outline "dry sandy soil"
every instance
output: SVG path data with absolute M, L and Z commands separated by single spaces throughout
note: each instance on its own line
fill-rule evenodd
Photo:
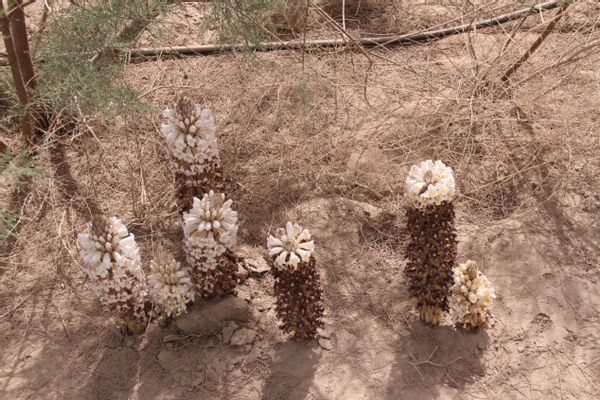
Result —
M 155 109 L 139 117 L 126 117 L 108 124 L 94 123 L 66 136 L 49 138 L 41 162 L 48 172 L 36 178 L 26 200 L 17 238 L 0 265 L 0 399 L 535 399 L 600 399 L 600 90 L 599 48 L 574 63 L 552 66 L 599 37 L 600 4 L 583 0 L 571 6 L 555 32 L 514 76 L 509 90 L 499 90 L 499 77 L 537 38 L 544 26 L 538 15 L 519 26 L 514 24 L 410 47 L 370 50 L 368 60 L 363 54 L 340 49 L 299 53 L 281 51 L 248 56 L 232 54 L 176 59 L 151 59 L 129 65 L 126 78 Z M 75 236 L 88 222 L 90 207 L 123 217 L 141 245 L 146 266 L 158 245 L 180 254 L 180 226 L 165 151 L 158 130 L 161 110 L 183 92 L 214 109 L 229 192 L 240 215 L 240 270 L 244 275 L 236 297 L 194 305 L 187 315 L 166 326 L 153 323 L 141 337 L 125 337 L 94 297 L 78 257 Z M 453 166 L 461 194 L 456 202 L 460 260 L 477 259 L 497 289 L 493 326 L 486 332 L 467 333 L 447 327 L 431 329 L 417 320 L 402 277 L 404 228 L 403 180 L 410 165 L 425 158 L 439 158 Z M 268 232 L 290 219 L 309 227 L 315 236 L 326 304 L 326 327 L 319 342 L 291 343 L 279 333 L 273 309 L 272 279 L 261 256 Z M 405 26 L 404 32 L 448 21 L 464 13 L 449 1 L 419 1 L 405 14 L 406 1 L 397 1 L 392 9 L 352 14 L 360 23 L 348 27 L 353 34 Z M 198 43 L 196 27 L 208 4 L 183 4 L 148 28 L 173 34 L 159 39 L 170 44 Z M 488 17 L 491 9 L 482 8 L 470 17 Z M 146 31 L 140 43 L 151 45 L 154 41 Z M 384 26 L 375 16 L 394 22 Z M 505 46 L 514 29 L 514 41 Z

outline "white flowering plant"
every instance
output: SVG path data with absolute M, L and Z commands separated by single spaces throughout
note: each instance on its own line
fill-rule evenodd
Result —
M 305 340 L 316 337 L 318 328 L 323 326 L 322 320 L 324 309 L 322 298 L 322 290 L 316 260 L 314 255 L 315 249 L 314 241 L 309 231 L 296 223 L 287 222 L 285 228 L 280 228 L 267 238 L 267 248 L 274 281 L 273 289 L 276 299 L 275 313 L 281 322 L 280 328 L 285 332 L 290 334 L 294 340 Z
M 232 199 L 226 200 L 224 194 L 216 193 L 212 190 L 201 199 L 194 197 L 192 209 L 183 214 L 183 226 L 186 248 L 191 259 L 202 263 L 201 268 L 205 270 L 213 269 L 217 266 L 216 259 L 227 250 L 231 250 L 235 247 L 238 229 L 237 222 L 237 212 L 232 210 Z
M 200 199 L 194 197 L 192 208 L 183 214 L 184 247 L 186 251 L 189 264 L 192 266 L 192 274 L 200 291 L 208 297 L 220 292 L 224 294 L 232 290 L 237 280 L 236 274 L 237 268 L 233 262 L 232 252 L 235 247 L 238 229 L 237 223 L 238 219 L 237 212 L 232 209 L 232 199 L 227 200 L 224 194 L 215 192 L 211 190 Z
M 489 308 L 495 296 L 495 291 L 488 278 L 479 271 L 476 262 L 469 260 L 456 267 L 453 272 L 453 278 L 454 282 L 449 295 L 449 315 L 452 322 L 456 325 L 467 329 L 488 328 L 491 315 Z
M 141 266 L 139 251 L 134 235 L 130 233 L 120 219 L 112 217 L 105 223 L 90 223 L 86 232 L 80 233 L 77 238 L 85 271 L 94 286 L 94 290 L 102 304 L 111 310 L 116 310 L 121 316 L 131 330 L 140 331 L 148 321 L 148 312 L 147 283 L 145 274 Z
M 452 270 L 456 264 L 457 243 L 454 222 L 455 215 L 453 201 L 456 189 L 452 169 L 440 161 L 427 160 L 411 167 L 406 180 L 405 194 L 409 201 L 409 205 L 406 210 L 406 221 L 408 235 L 405 246 L 406 265 L 404 269 L 404 276 L 410 294 L 416 301 L 416 308 L 422 320 L 434 326 L 439 325 L 444 314 L 448 309 L 448 292 L 452 284 Z
M 187 303 L 193 302 L 195 296 L 195 292 L 190 273 L 190 268 L 176 261 L 174 258 L 161 256 L 156 260 L 152 260 L 150 264 L 149 285 L 149 293 L 156 305 L 162 308 L 168 317 L 175 317 L 187 311 Z
M 161 132 L 166 141 L 167 147 L 171 155 L 176 159 L 188 164 L 188 169 L 177 165 L 177 171 L 189 176 L 204 171 L 205 162 L 219 155 L 214 118 L 211 110 L 207 108 L 203 109 L 200 105 L 181 101 L 173 108 L 166 109 L 163 114 L 167 121 L 161 125 Z
M 163 114 L 166 120 L 161 127 L 161 133 L 165 140 L 167 150 L 170 156 L 172 168 L 175 178 L 181 212 L 190 209 L 194 197 L 201 198 L 211 190 L 218 192 L 223 192 L 225 187 L 217 142 L 215 121 L 211 110 L 193 102 L 189 98 L 181 97 L 173 108 L 166 109 Z

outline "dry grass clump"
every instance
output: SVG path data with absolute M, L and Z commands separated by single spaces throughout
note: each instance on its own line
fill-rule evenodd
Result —
M 549 68 L 546 60 L 568 61 L 575 48 L 585 47 L 572 37 L 552 37 L 505 83 L 500 78 L 530 46 L 540 34 L 515 31 L 513 38 L 509 39 L 510 30 L 518 25 L 507 26 L 507 34 L 480 34 L 462 38 L 450 38 L 434 48 L 436 61 L 415 62 L 406 68 L 406 79 L 412 83 L 395 88 L 385 87 L 403 100 L 394 108 L 395 116 L 386 116 L 377 128 L 379 145 L 389 157 L 403 161 L 429 157 L 447 160 L 461 178 L 459 182 L 459 200 L 466 202 L 466 206 L 484 218 L 501 219 L 516 211 L 524 212 L 528 207 L 552 197 L 573 175 L 572 160 L 575 154 L 585 153 L 592 137 L 580 138 L 582 130 L 589 131 L 590 127 L 578 107 L 560 97 L 573 98 L 573 94 L 560 87 L 565 84 L 576 85 L 578 80 L 577 74 L 564 76 L 559 69 Z M 588 69 L 599 58 L 597 53 L 587 52 L 590 58 L 576 66 L 568 67 L 565 72 Z M 462 44 L 464 51 L 439 52 L 439 48 Z M 408 91 L 419 93 L 421 98 L 405 101 Z M 381 81 L 386 81 L 390 75 L 385 74 Z M 397 125 L 402 133 L 391 129 Z
M 264 226 L 244 222 L 244 213 L 260 221 L 275 219 L 288 207 L 299 201 L 315 195 L 315 190 L 331 190 L 324 183 L 332 170 L 344 171 L 344 149 L 336 149 L 339 133 L 330 129 L 336 123 L 335 94 L 329 84 L 318 71 L 302 71 L 301 67 L 292 60 L 278 60 L 272 55 L 255 60 L 258 64 L 256 70 L 241 63 L 240 68 L 247 77 L 244 83 L 235 80 L 221 88 L 227 92 L 223 98 L 230 102 L 219 120 L 228 122 L 221 131 L 222 153 L 225 175 L 229 178 L 228 191 L 236 201 L 240 215 L 240 230 L 248 230 L 254 242 L 262 243 Z M 235 96 L 237 89 L 244 91 L 245 96 Z
M 465 2 L 460 0 L 440 0 L 436 1 L 420 0 L 397 0 L 393 1 L 377 0 L 321 0 L 316 4 L 321 7 L 335 20 L 351 30 L 356 30 L 365 35 L 403 34 L 425 30 L 459 25 L 473 21 L 485 19 L 526 7 L 526 4 L 505 0 L 490 2 L 479 0 Z
M 295 36 L 300 35 L 305 29 L 307 19 L 306 0 L 285 0 L 275 6 L 274 9 L 268 12 L 266 18 L 267 22 L 265 26 L 269 31 L 280 34 L 290 33 Z
M 469 104 L 457 104 L 441 119 L 442 112 L 430 122 L 435 128 L 422 138 L 422 149 L 426 149 L 448 160 L 462 178 L 459 182 L 461 196 L 469 203 L 469 207 L 483 211 L 494 219 L 500 219 L 508 215 L 524 204 L 534 188 L 529 186 L 540 178 L 544 170 L 544 161 L 554 150 L 559 150 L 564 139 L 557 137 L 550 138 L 541 145 L 526 120 L 519 120 L 525 113 L 520 113 L 515 106 L 502 102 L 487 101 L 475 113 Z

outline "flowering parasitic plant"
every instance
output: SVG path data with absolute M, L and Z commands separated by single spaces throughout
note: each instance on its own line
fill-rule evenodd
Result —
M 283 323 L 282 328 L 284 332 L 292 334 L 294 340 L 304 340 L 316 336 L 318 328 L 323 325 L 322 318 L 324 309 L 321 298 L 322 292 L 314 254 L 314 242 L 308 230 L 303 228 L 299 225 L 288 222 L 285 228 L 277 229 L 274 234 L 268 237 L 267 243 L 274 280 L 274 290 L 276 298 L 276 314 Z
M 495 296 L 495 292 L 487 277 L 480 272 L 475 262 L 470 260 L 456 267 L 453 272 L 453 277 L 454 283 L 451 289 L 449 299 L 449 312 L 450 318 L 455 325 L 469 330 L 473 330 L 479 328 L 488 328 L 491 315 L 489 307 Z
M 176 181 L 181 210 L 187 210 L 191 207 L 194 197 L 201 198 L 211 190 L 222 193 L 224 189 L 223 175 L 216 135 L 216 128 L 213 115 L 210 109 L 204 109 L 199 105 L 194 103 L 189 99 L 181 97 L 173 108 L 163 111 L 167 121 L 161 126 L 161 131 L 166 143 Z
M 410 235 L 404 252 L 408 261 L 404 274 L 410 293 L 417 301 L 417 309 L 422 320 L 433 325 L 439 325 L 444 312 L 448 310 L 447 294 L 452 284 L 452 270 L 455 265 L 456 249 L 457 244 L 454 223 L 454 210 L 452 202 L 455 194 L 455 184 L 452 169 L 440 161 L 428 160 L 412 167 L 406 180 L 406 196 L 410 202 L 407 211 L 407 228 Z
M 106 222 L 95 221 L 88 225 L 87 231 L 78 235 L 78 241 L 80 248 L 80 254 L 84 263 L 84 268 L 93 285 L 96 293 L 102 304 L 111 310 L 117 311 L 129 330 L 138 333 L 144 329 L 148 322 L 151 305 L 147 297 L 147 290 L 146 276 L 140 265 L 139 249 L 135 241 L 134 235 L 129 233 L 122 221 L 116 217 L 112 217 Z
M 188 262 L 191 266 L 191 274 L 196 283 L 198 291 L 202 297 L 211 297 L 217 295 L 222 295 L 232 292 L 237 284 L 237 270 L 236 259 L 233 252 L 236 242 L 238 228 L 237 221 L 237 212 L 232 210 L 232 200 L 226 200 L 224 194 L 216 193 L 211 190 L 201 198 L 193 198 L 193 208 L 183 214 L 184 246 L 187 256 Z

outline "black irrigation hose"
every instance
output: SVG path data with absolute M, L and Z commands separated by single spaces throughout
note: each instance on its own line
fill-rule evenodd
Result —
M 129 59 L 135 59 L 164 56 L 205 55 L 241 50 L 260 51 L 287 50 L 298 50 L 304 48 L 325 48 L 346 46 L 354 42 L 344 39 L 321 39 L 317 40 L 299 40 L 275 42 L 263 42 L 259 44 L 244 44 L 240 43 L 216 45 L 212 44 L 188 46 L 176 46 L 149 48 L 142 48 L 120 51 L 119 54 Z M 534 6 L 474 23 L 454 27 L 409 34 L 383 37 L 355 39 L 355 42 L 365 47 L 387 46 L 394 45 L 408 45 L 437 40 L 449 36 L 483 28 L 495 26 L 534 14 L 550 10 L 561 6 L 562 1 L 549 1 Z

